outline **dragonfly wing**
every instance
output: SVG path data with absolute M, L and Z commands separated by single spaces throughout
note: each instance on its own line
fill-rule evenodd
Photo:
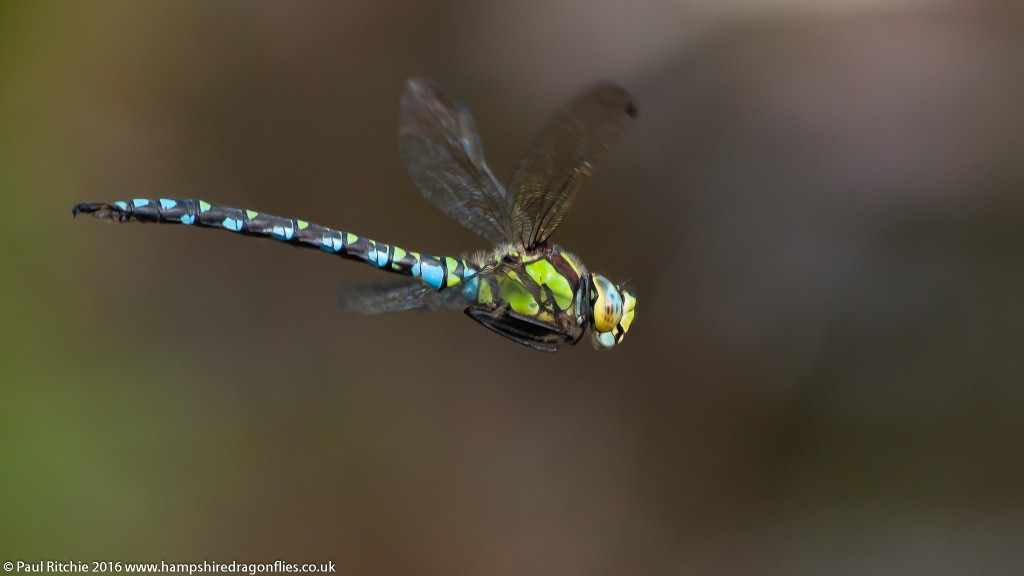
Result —
M 631 96 L 622 86 L 609 82 L 602 82 L 585 89 L 552 117 L 518 164 L 509 187 L 509 192 L 514 198 L 511 213 L 511 227 L 514 237 L 528 247 L 546 241 L 560 223 L 570 208 L 576 193 L 590 177 L 596 165 L 610 146 L 621 137 L 637 115 L 637 109 Z
M 408 81 L 401 101 L 399 146 L 402 159 L 410 176 L 426 198 L 443 212 L 495 245 L 507 242 L 509 237 L 508 219 L 509 205 L 504 189 L 487 166 L 483 154 L 483 148 L 472 117 L 465 105 L 443 92 L 430 80 L 414 78 Z
M 339 303 L 343 309 L 362 314 L 376 314 L 414 310 L 423 310 L 464 309 L 467 303 L 455 294 L 447 291 L 438 292 L 418 279 L 411 279 L 404 282 L 381 283 L 343 286 L 339 292 Z
M 505 266 L 482 269 L 467 279 L 439 291 L 416 277 L 394 282 L 371 283 L 341 286 L 338 294 L 339 303 L 343 309 L 361 314 L 375 314 L 413 310 L 461 310 L 472 304 L 465 290 L 467 283 L 476 279 L 475 286 L 479 286 L 479 282 L 496 274 L 498 270 L 504 270 Z

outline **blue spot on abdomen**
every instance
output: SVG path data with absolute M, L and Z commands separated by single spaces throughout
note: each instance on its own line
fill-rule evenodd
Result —
M 225 218 L 222 224 L 226 229 L 237 232 L 241 230 L 242 224 L 241 220 L 228 217 L 229 218 Z
M 426 260 L 422 260 L 420 268 L 422 273 L 421 277 L 424 282 L 438 290 L 442 285 L 444 278 L 444 270 L 440 264 Z
M 283 241 L 287 241 L 291 239 L 294 232 L 294 228 L 290 227 L 274 226 L 271 232 L 273 238 Z
M 328 236 L 324 236 L 322 239 L 321 249 L 326 251 L 333 252 L 339 252 L 342 247 L 342 240 L 339 238 Z
M 371 241 L 371 248 L 367 251 L 366 258 L 366 262 L 372 266 L 380 268 L 386 265 L 388 261 L 388 254 L 389 246 L 382 243 L 376 243 Z

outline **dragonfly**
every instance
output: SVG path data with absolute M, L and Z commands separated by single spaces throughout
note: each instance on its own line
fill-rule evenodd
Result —
M 532 349 L 554 353 L 564 344 L 577 345 L 589 329 L 596 349 L 610 349 L 620 343 L 634 321 L 636 294 L 600 274 L 589 272 L 579 258 L 549 240 L 570 209 L 577 195 L 611 145 L 621 139 L 638 114 L 632 95 L 615 82 L 599 82 L 587 87 L 552 115 L 516 166 L 508 186 L 503 186 L 485 162 L 481 139 L 468 108 L 428 79 L 412 78 L 406 82 L 400 105 L 399 152 L 411 179 L 430 203 L 487 241 L 493 248 L 464 256 L 432 256 L 315 223 L 193 199 L 145 198 L 74 205 L 73 215 L 84 213 L 115 222 L 167 223 L 219 229 L 315 249 L 408 277 L 393 283 L 351 286 L 342 292 L 342 306 L 351 311 L 370 314 L 411 310 L 463 310 L 468 316 L 491 331 Z

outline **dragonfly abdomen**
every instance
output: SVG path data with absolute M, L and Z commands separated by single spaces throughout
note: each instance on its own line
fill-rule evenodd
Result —
M 75 205 L 72 214 L 89 213 L 98 218 L 124 222 L 131 221 L 179 224 L 221 229 L 246 235 L 269 238 L 299 246 L 314 248 L 352 260 L 362 261 L 376 268 L 403 275 L 416 277 L 437 290 L 453 287 L 477 272 L 465 258 L 428 256 L 341 230 L 336 230 L 303 220 L 286 218 L 265 213 L 192 199 L 162 199 L 137 199 L 107 203 L 87 203 Z

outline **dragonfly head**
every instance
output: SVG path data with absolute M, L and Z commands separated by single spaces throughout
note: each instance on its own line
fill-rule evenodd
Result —
M 595 348 L 602 349 L 610 349 L 620 342 L 629 329 L 634 317 L 636 298 L 634 293 L 615 284 L 602 275 L 591 273 L 589 277 L 590 292 L 589 297 L 590 310 L 589 321 Z

